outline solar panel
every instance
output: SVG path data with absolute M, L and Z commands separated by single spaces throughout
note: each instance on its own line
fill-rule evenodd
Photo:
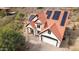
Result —
M 54 15 L 53 15 L 52 19 L 57 20 L 58 20 L 58 19 L 60 15 L 61 11 L 55 11 Z
M 66 11 L 65 10 L 63 17 L 62 16 L 61 26 L 64 26 L 67 16 L 68 12 Z
M 37 15 L 31 15 L 29 18 L 30 23 L 36 16 Z
M 53 12 L 48 10 L 46 13 L 47 15 L 47 19 L 50 19 L 50 17 L 52 13 Z

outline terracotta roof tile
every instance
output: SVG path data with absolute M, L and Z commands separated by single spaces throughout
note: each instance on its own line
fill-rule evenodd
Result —
M 37 13 L 39 20 L 44 24 L 46 21 L 47 20 L 46 15 L 42 10 L 41 12 Z
M 53 26 L 52 25 L 50 29 L 61 42 L 62 40 L 62 38 L 59 27 L 58 26 L 55 22 Z

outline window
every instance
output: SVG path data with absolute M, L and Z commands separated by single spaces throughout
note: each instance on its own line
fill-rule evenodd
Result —
M 40 28 L 40 24 L 37 24 L 37 28 Z
M 48 30 L 48 34 L 51 34 L 51 32 L 52 31 Z
M 54 15 L 53 15 L 52 19 L 57 20 L 58 20 L 58 19 L 60 15 L 61 11 L 55 11 Z
M 62 16 L 61 26 L 64 26 L 67 16 L 68 12 L 66 11 L 65 10 L 63 17 Z
M 48 11 L 46 12 L 47 16 L 47 20 L 48 18 L 49 20 L 52 13 L 52 11 Z

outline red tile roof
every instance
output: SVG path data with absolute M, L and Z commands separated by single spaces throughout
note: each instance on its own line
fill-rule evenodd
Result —
M 51 32 L 53 32 L 56 37 L 61 41 L 62 41 L 62 38 L 59 27 L 58 26 L 55 22 L 54 25 L 50 27 Z
M 61 26 L 60 24 L 62 20 L 63 15 L 65 11 L 64 10 L 60 10 L 61 12 L 61 14 L 58 20 L 56 21 L 55 21 L 52 19 L 46 19 L 47 21 L 47 28 L 45 28 L 40 32 L 42 33 L 49 29 L 52 31 L 50 32 L 53 32 L 57 38 L 61 41 L 62 41 L 64 34 L 66 26 L 68 21 L 66 20 L 66 21 L 64 26 Z M 68 13 L 68 14 L 66 19 L 67 19 L 68 19 L 69 14 L 69 10 Z
M 46 28 L 41 31 L 40 34 L 41 34 L 49 29 L 52 31 L 50 32 L 53 32 L 56 37 L 61 41 L 62 41 L 62 37 L 58 28 L 57 24 L 55 23 Z
M 47 17 L 46 13 L 42 11 L 37 13 L 39 19 L 44 25 L 44 27 L 42 31 L 40 32 L 42 33 L 49 29 L 52 31 L 50 32 L 53 32 L 57 38 L 61 41 L 62 41 L 64 34 L 67 22 L 69 21 L 66 20 L 66 21 L 64 26 L 61 26 L 60 23 L 61 23 L 64 12 L 64 10 L 58 10 L 62 12 L 61 13 L 58 20 L 54 21 L 56 20 L 52 19 L 52 16 L 51 19 L 47 19 Z M 35 27 L 35 22 L 33 21 L 32 20 L 31 24 L 34 29 Z M 68 19 L 69 13 L 69 12 L 68 10 L 68 14 L 66 19 Z M 53 10 L 53 13 L 54 13 L 55 10 Z M 52 14 L 52 15 L 53 15 L 53 14 Z
M 45 12 L 41 11 L 42 12 L 38 12 L 37 14 L 40 21 L 44 24 L 45 24 L 46 20 L 47 20 Z

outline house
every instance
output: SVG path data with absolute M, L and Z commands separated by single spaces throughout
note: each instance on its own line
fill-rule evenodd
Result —
M 6 12 L 11 9 L 8 7 L 0 7 L 0 11 L 4 11 Z
M 33 36 L 38 35 L 39 36 L 39 40 L 44 41 L 42 42 L 46 42 L 53 45 L 57 47 L 59 47 L 62 41 L 64 34 L 66 26 L 68 22 L 68 20 L 67 20 L 69 15 L 69 11 L 61 10 L 56 10 L 50 11 L 52 10 L 48 10 L 44 12 L 42 11 L 43 12 L 39 12 L 35 15 L 31 15 L 29 18 L 29 24 L 28 22 L 27 27 L 28 31 L 26 31 L 35 35 Z
M 7 16 L 16 14 L 16 12 L 12 11 L 13 10 L 9 7 L 0 7 L 0 11 L 5 13 L 6 16 L 7 14 Z
M 57 47 L 59 47 L 62 41 L 64 34 L 66 26 L 68 22 L 67 19 L 68 21 L 69 11 L 59 10 L 54 10 L 56 11 L 53 11 L 54 12 L 52 17 L 51 14 L 52 16 L 52 11 L 48 11 L 47 10 L 48 15 L 47 20 L 47 27 L 45 28 L 40 32 L 39 39 L 40 40 L 47 43 L 51 44 Z

